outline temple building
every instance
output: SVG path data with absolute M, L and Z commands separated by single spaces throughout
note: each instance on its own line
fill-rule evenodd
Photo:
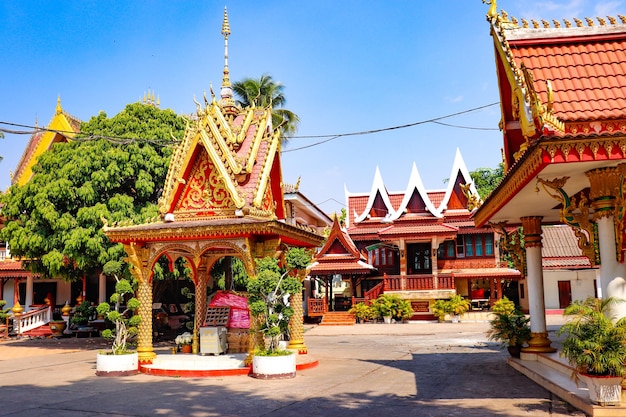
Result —
M 48 303 L 55 304 L 56 299 L 61 305 L 63 301 L 72 299 L 72 291 L 71 284 L 63 280 L 50 279 L 46 280 L 41 280 L 34 274 L 22 268 L 22 262 L 11 257 L 9 248 L 4 242 L 0 242 L 0 299 L 6 299 L 10 308 L 19 300 L 22 306 L 26 306 L 26 311 L 32 306 L 42 306 Z M 16 168 L 11 177 L 11 184 L 23 185 L 27 184 L 33 176 L 33 167 L 36 163 L 38 158 L 55 144 L 71 140 L 79 130 L 81 121 L 64 110 L 58 97 L 55 112 L 52 118 L 44 129 L 36 128 L 30 139 Z M 0 218 L 0 229 L 4 224 L 4 219 Z M 80 293 L 80 284 L 75 290 Z
M 457 150 L 446 189 L 426 190 L 415 164 L 412 169 L 406 189 L 399 192 L 390 192 L 385 185 L 380 171 L 376 169 L 371 189 L 368 193 L 353 193 L 346 190 L 347 210 L 346 226 L 347 234 L 358 252 L 352 254 L 353 263 L 358 264 L 358 255 L 363 254 L 362 261 L 372 269 L 361 266 L 360 273 L 340 274 L 345 284 L 342 294 L 336 294 L 326 307 L 330 310 L 341 310 L 352 305 L 346 299 L 374 299 L 381 293 L 392 293 L 411 301 L 415 319 L 433 319 L 432 306 L 435 300 L 449 298 L 457 293 L 471 300 L 473 308 L 479 310 L 486 309 L 504 295 L 514 299 L 518 298 L 521 275 L 519 271 L 509 268 L 500 260 L 494 231 L 490 226 L 476 227 L 471 216 L 480 199 L 459 150 Z M 318 266 L 311 270 L 327 282 L 335 278 L 332 269 L 327 266 L 324 271 Z M 318 257 L 321 266 L 324 261 Z
M 207 290 L 212 265 L 222 257 L 229 256 L 241 259 L 248 276 L 255 276 L 255 259 L 268 256 L 280 258 L 289 247 L 317 248 L 324 239 L 317 229 L 301 223 L 305 218 L 297 215 L 294 221 L 288 221 L 287 209 L 295 206 L 286 203 L 281 166 L 281 127 L 272 125 L 272 107 L 240 107 L 234 100 L 228 65 L 228 38 L 230 34 L 230 24 L 225 10 L 222 28 L 225 51 L 225 61 L 219 98 L 212 93 L 210 99 L 204 96 L 204 103 L 196 102 L 196 115 L 188 125 L 183 139 L 173 152 L 159 205 L 160 217 L 153 222 L 135 225 L 106 225 L 104 231 L 111 241 L 123 243 L 131 268 L 131 272 L 138 283 L 138 296 L 141 306 L 138 313 L 143 318 L 139 327 L 138 348 L 140 362 L 150 362 L 156 356 L 152 347 L 152 268 L 163 256 L 171 263 L 182 257 L 190 270 L 195 292 L 194 352 L 198 352 L 199 342 L 198 331 L 205 321 L 207 305 Z M 295 311 L 290 323 L 290 347 L 305 354 L 302 302 L 301 294 L 294 294 L 291 301 Z
M 503 12 L 498 14 L 493 0 L 488 15 L 493 40 L 502 114 L 500 125 L 503 135 L 504 178 L 499 185 L 478 209 L 474 217 L 477 228 L 491 224 L 495 229 L 521 225 L 525 247 L 519 247 L 520 239 L 513 233 L 505 233 L 508 241 L 518 246 L 524 268 L 527 272 L 529 309 L 534 337 L 530 346 L 533 351 L 553 350 L 547 337 L 545 315 L 544 283 L 542 265 L 542 224 L 567 224 L 576 235 L 579 247 L 592 265 L 600 265 L 598 295 L 623 298 L 626 294 L 626 267 L 624 263 L 624 214 L 623 183 L 626 153 L 626 100 L 623 95 L 626 82 L 626 17 L 554 21 L 519 21 Z M 620 316 L 626 315 L 626 307 L 620 307 Z

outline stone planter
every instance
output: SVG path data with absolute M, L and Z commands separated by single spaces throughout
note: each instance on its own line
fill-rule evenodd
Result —
M 281 379 L 294 378 L 296 374 L 296 354 L 292 351 L 289 355 L 277 356 L 261 356 L 257 355 L 253 356 L 252 371 L 251 376 L 260 379 Z
M 98 353 L 96 365 L 96 376 L 128 376 L 137 374 L 139 369 L 138 362 L 138 356 L 137 352 L 132 352 L 134 353 L 115 355 L 103 353 Z
M 599 376 L 593 376 L 579 373 L 579 378 L 587 385 L 591 403 L 603 406 L 609 406 L 620 405 L 621 401 L 621 393 L 622 389 L 621 384 L 623 377 Z
M 48 324 L 50 330 L 51 330 L 53 338 L 54 337 L 62 337 L 63 333 L 66 328 L 67 324 L 65 321 L 61 320 L 62 321 L 50 321 Z

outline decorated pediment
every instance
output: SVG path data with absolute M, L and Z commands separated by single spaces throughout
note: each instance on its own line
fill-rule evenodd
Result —
M 80 121 L 63 110 L 61 106 L 61 101 L 59 96 L 57 103 L 55 114 L 44 130 L 37 131 L 32 135 L 12 178 L 12 183 L 20 185 L 26 184 L 31 178 L 33 174 L 32 169 L 40 155 L 51 148 L 53 144 L 61 142 L 66 142 L 72 139 L 79 130 L 80 125 Z
M 189 124 L 184 138 L 175 151 L 170 164 L 163 196 L 160 201 L 160 212 L 164 216 L 170 212 L 176 220 L 194 219 L 217 216 L 226 217 L 249 215 L 271 218 L 284 218 L 284 203 L 282 194 L 279 153 L 280 149 L 280 134 L 271 127 L 271 109 L 248 108 L 239 110 L 237 114 L 233 114 L 233 108 L 229 106 L 227 115 L 215 98 L 204 107 L 197 103 L 197 120 Z

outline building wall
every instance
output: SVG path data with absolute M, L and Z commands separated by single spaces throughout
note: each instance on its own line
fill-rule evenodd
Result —
M 583 300 L 589 297 L 595 297 L 594 286 L 594 280 L 599 283 L 599 269 L 589 269 L 585 270 L 568 270 L 548 271 L 544 270 L 544 279 L 545 309 L 559 309 L 559 300 L 558 281 L 570 281 L 572 301 L 577 300 Z

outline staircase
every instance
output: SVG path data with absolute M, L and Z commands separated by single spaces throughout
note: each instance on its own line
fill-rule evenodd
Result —
M 326 312 L 323 316 L 320 325 L 354 325 L 356 321 L 355 317 L 353 314 L 346 312 Z
M 22 336 L 35 337 L 48 337 L 52 335 L 52 332 L 47 324 L 45 324 L 38 327 L 22 332 Z

